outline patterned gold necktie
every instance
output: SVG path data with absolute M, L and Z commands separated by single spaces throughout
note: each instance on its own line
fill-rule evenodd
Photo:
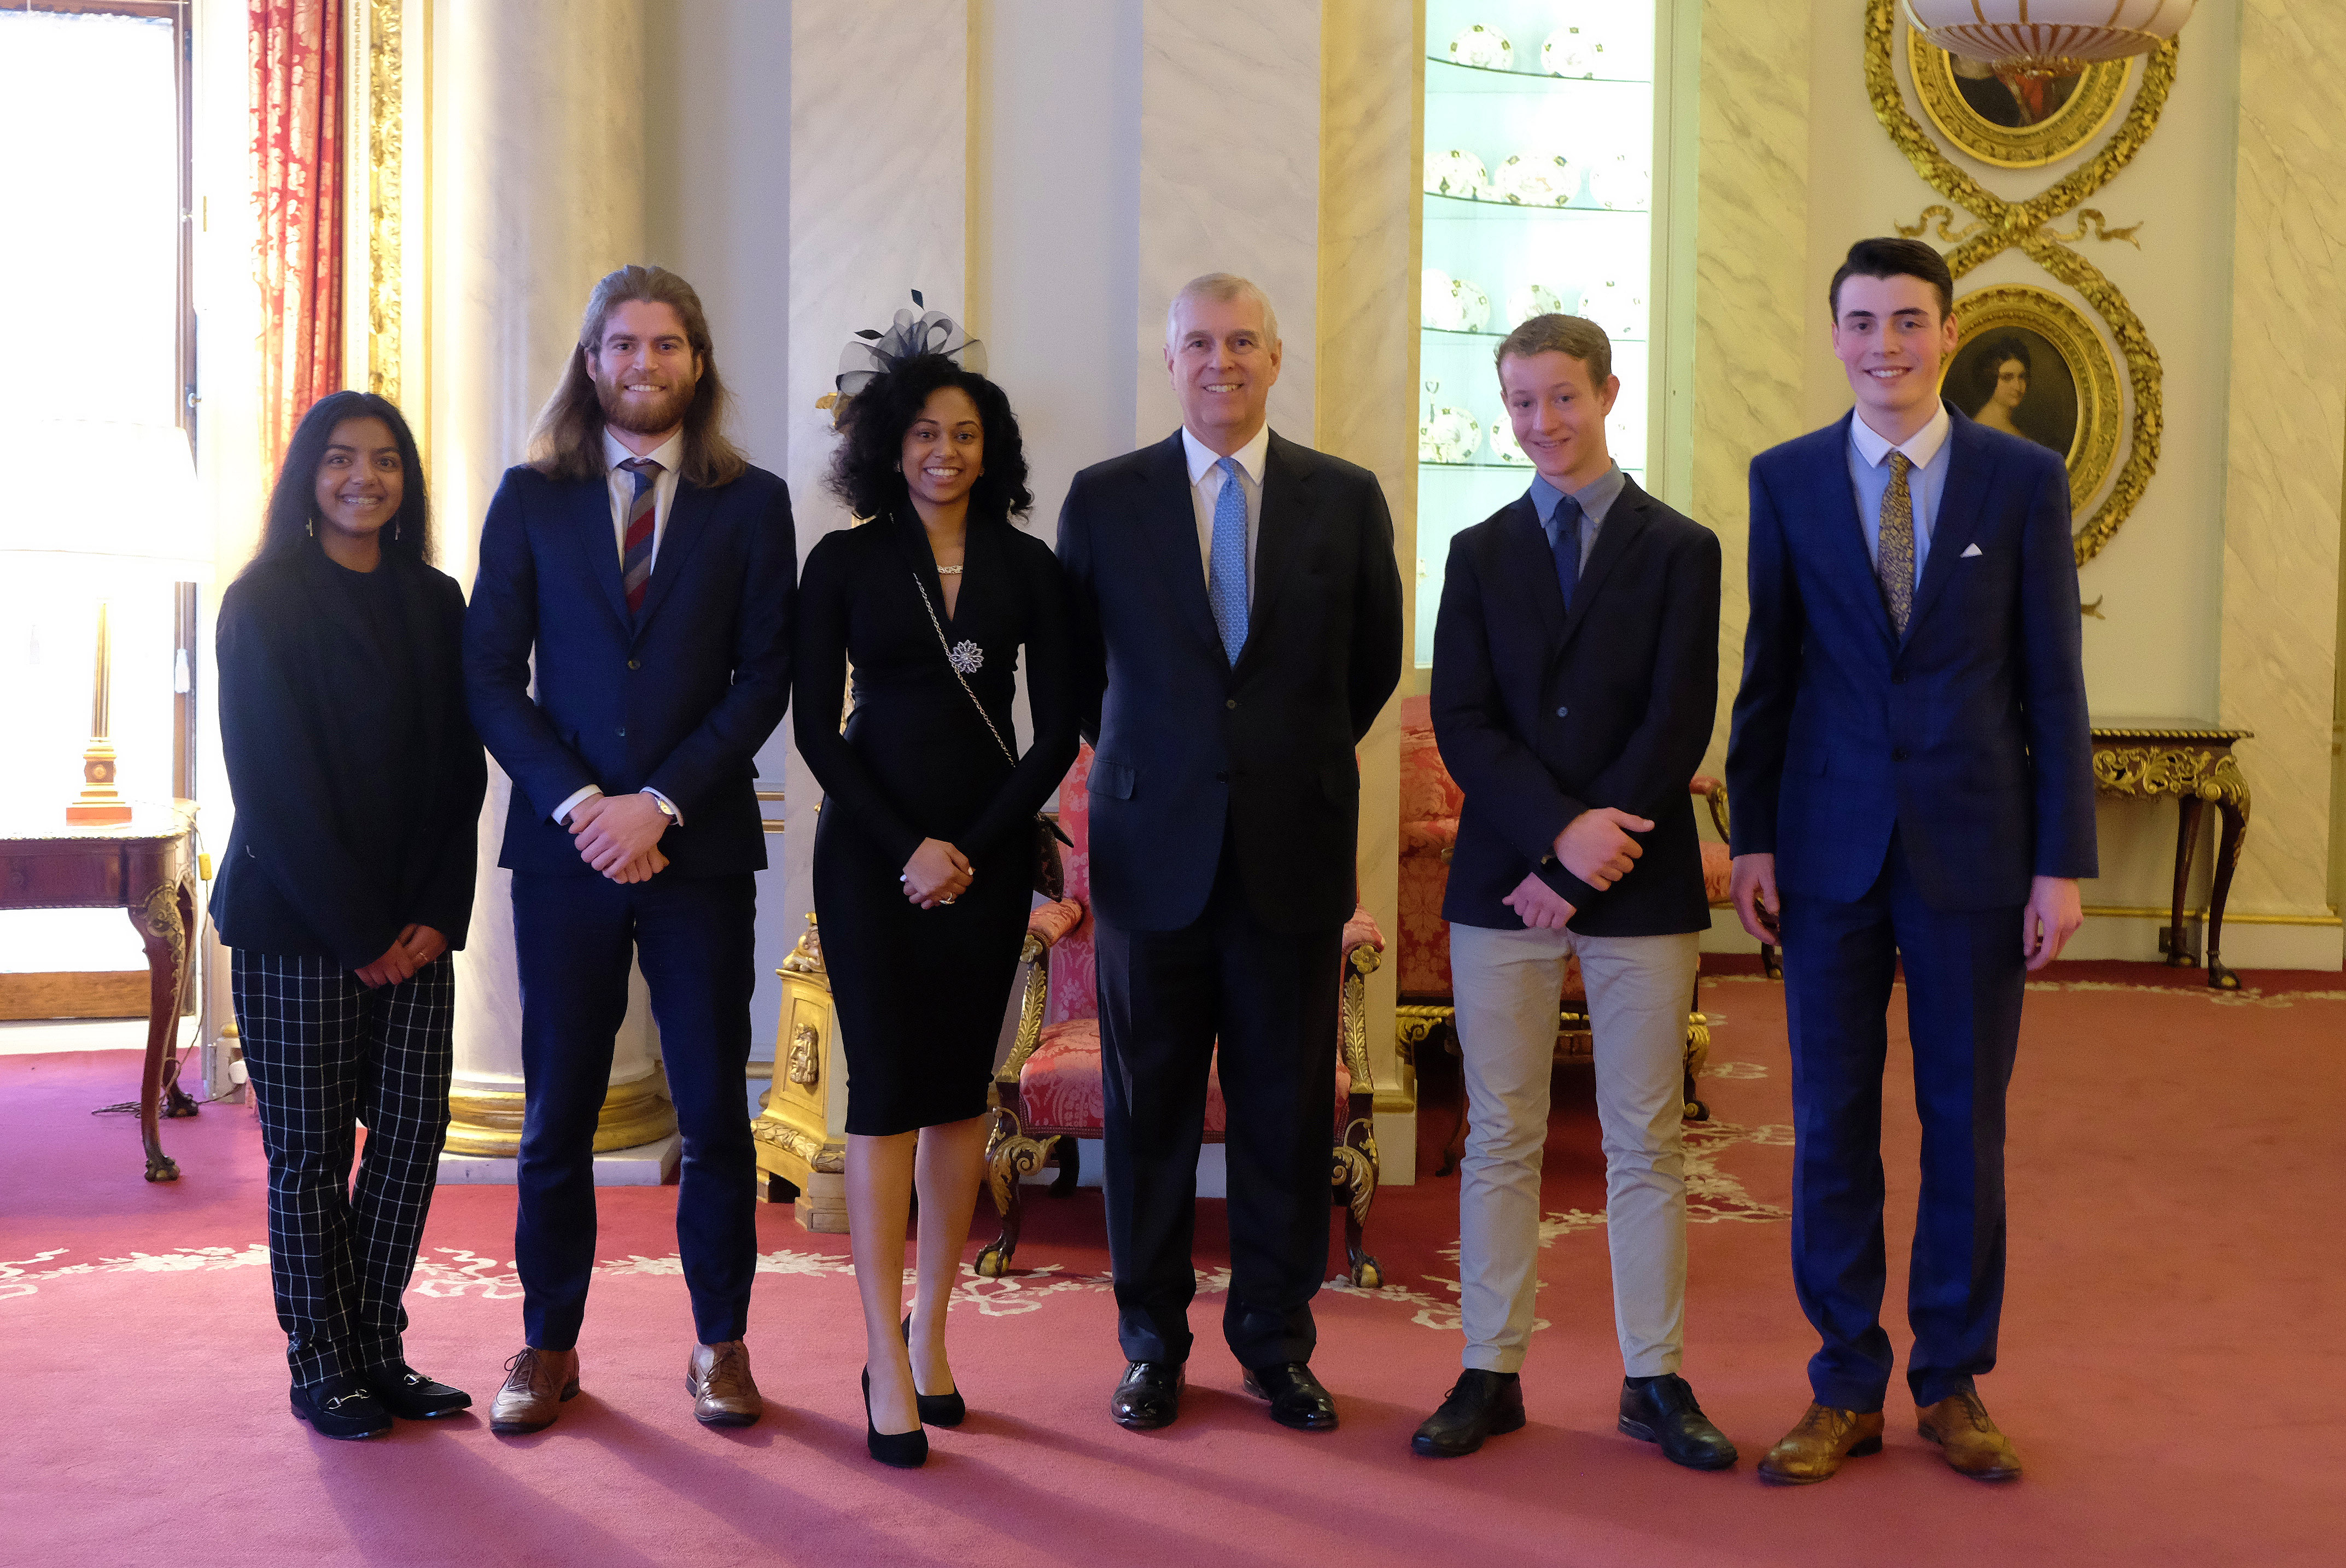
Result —
M 1876 577 L 1896 636 L 1903 637 L 1911 616 L 1915 576 L 1915 540 L 1909 473 L 1912 463 L 1902 451 L 1892 449 L 1888 457 L 1892 476 L 1881 506 L 1876 559 Z

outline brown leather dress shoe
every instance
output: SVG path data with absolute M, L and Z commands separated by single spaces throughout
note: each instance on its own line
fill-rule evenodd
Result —
M 1959 1473 L 1982 1481 L 2016 1480 L 2024 1471 L 2010 1441 L 2000 1431 L 1974 1391 L 1965 1391 L 1918 1410 L 1919 1435 L 1940 1447 L 1946 1462 Z
M 1862 1412 L 1812 1403 L 1797 1425 L 1768 1452 L 1757 1468 L 1761 1480 L 1774 1484 L 1791 1485 L 1817 1483 L 1834 1475 L 1847 1457 L 1874 1454 L 1882 1449 L 1883 1416 L 1879 1410 Z
M 685 1386 L 695 1400 L 694 1415 L 702 1424 L 714 1427 L 742 1427 L 755 1423 L 762 1414 L 763 1401 L 752 1378 L 745 1344 L 738 1340 L 714 1345 L 698 1345 L 690 1355 Z
M 526 1347 L 505 1363 L 507 1376 L 492 1404 L 490 1431 L 507 1435 L 535 1432 L 551 1425 L 559 1414 L 559 1405 L 579 1393 L 579 1361 L 576 1349 L 556 1351 Z

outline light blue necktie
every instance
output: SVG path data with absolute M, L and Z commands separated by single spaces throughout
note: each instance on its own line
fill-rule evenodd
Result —
M 1228 660 L 1235 666 L 1247 637 L 1249 611 L 1247 579 L 1246 501 L 1237 461 L 1225 456 L 1217 463 L 1224 476 L 1216 503 L 1209 559 L 1208 590 L 1210 606 Z

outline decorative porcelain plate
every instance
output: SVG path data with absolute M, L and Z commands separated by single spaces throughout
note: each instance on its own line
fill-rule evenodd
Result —
M 1449 44 L 1449 57 L 1454 62 L 1484 69 L 1507 70 L 1513 67 L 1514 53 L 1511 42 L 1495 29 L 1478 23 L 1470 25 L 1456 35 Z
M 1480 425 L 1464 410 L 1434 404 L 1433 398 L 1439 392 L 1439 382 L 1427 382 L 1429 400 L 1426 416 L 1420 428 L 1420 462 L 1454 464 L 1472 462 L 1483 437 Z
M 1469 280 L 1459 278 L 1451 280 L 1451 287 L 1455 301 L 1454 318 L 1459 324 L 1453 330 L 1466 331 L 1481 331 L 1489 325 L 1492 307 L 1486 292 Z
M 1494 423 L 1488 433 L 1488 443 L 1494 458 L 1499 463 L 1508 466 L 1530 466 L 1528 458 L 1523 452 L 1513 434 L 1511 426 L 1505 423 Z
M 1544 284 L 1533 283 L 1515 290 L 1508 298 L 1509 315 L 1514 323 L 1518 324 L 1540 315 L 1577 313 L 1578 290 L 1558 290 Z
M 1585 24 L 1568 24 L 1551 34 L 1541 48 L 1542 70 L 1551 76 L 1578 79 L 1593 77 L 1604 74 L 1597 68 L 1602 56 L 1591 26 Z
M 1470 199 L 1480 199 L 1488 193 L 1489 184 L 1485 167 L 1474 154 L 1458 149 L 1451 149 L 1438 154 L 1430 154 L 1426 159 L 1423 178 L 1425 189 L 1433 193 Z
M 1579 173 L 1561 153 L 1530 153 L 1509 156 L 1491 177 L 1492 194 L 1514 205 L 1542 207 L 1560 207 L 1567 205 L 1579 186 Z
M 1647 311 L 1643 283 L 1621 278 L 1592 279 L 1582 287 L 1580 314 L 1592 321 L 1615 338 L 1644 339 L 1647 334 Z
M 1455 331 L 1456 300 L 1450 277 L 1439 269 L 1428 268 L 1422 272 L 1421 304 L 1421 320 L 1423 327 L 1438 330 Z
M 1643 158 L 1625 152 L 1597 159 L 1590 171 L 1589 188 L 1592 199 L 1604 208 L 1617 209 L 1645 209 L 1651 204 L 1651 170 Z

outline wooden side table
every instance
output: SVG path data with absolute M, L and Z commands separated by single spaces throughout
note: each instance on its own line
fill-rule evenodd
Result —
M 160 1150 L 158 1115 L 195 1116 L 199 1107 L 175 1082 L 164 1084 L 163 1063 L 172 1050 L 191 972 L 189 958 L 195 929 L 193 837 L 197 803 L 183 800 L 137 803 L 132 821 L 109 825 L 67 825 L 58 817 L 40 823 L 21 819 L 0 820 L 0 909 L 124 908 L 145 945 L 150 977 L 148 1031 L 139 1102 L 148 1181 L 176 1181 L 178 1166 Z
M 2220 832 L 2207 917 L 2207 983 L 2214 989 L 2238 990 L 2241 982 L 2219 962 L 2222 915 L 2246 835 L 2251 794 L 2231 750 L 2235 742 L 2253 737 L 2250 730 L 2186 719 L 2107 719 L 2092 724 L 2092 763 L 2097 793 L 2114 797 L 2154 799 L 2169 796 L 2178 798 L 2179 817 L 2166 963 L 2174 968 L 2192 965 L 2184 928 L 2188 882 L 2208 804 L 2215 804 L 2220 817 Z

